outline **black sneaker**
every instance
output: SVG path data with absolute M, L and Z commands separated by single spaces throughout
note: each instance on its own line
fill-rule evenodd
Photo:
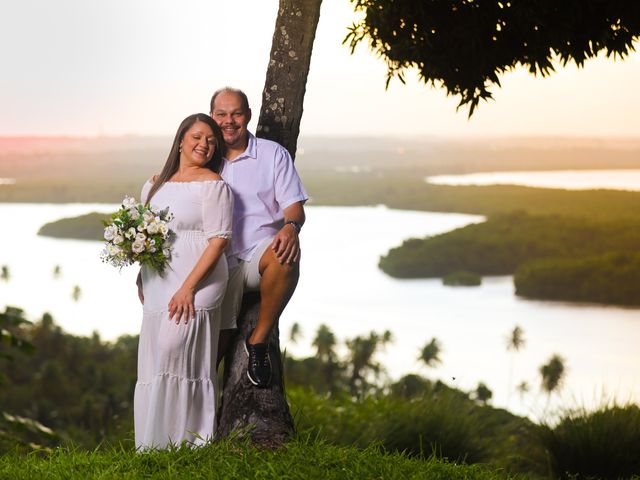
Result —
M 264 388 L 268 387 L 271 381 L 271 365 L 267 343 L 250 344 L 245 340 L 245 350 L 248 356 L 248 364 L 247 375 L 252 384 L 260 388 Z

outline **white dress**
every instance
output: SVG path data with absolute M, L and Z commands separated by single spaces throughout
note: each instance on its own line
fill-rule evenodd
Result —
M 170 300 L 192 270 L 212 237 L 231 238 L 233 199 L 230 189 L 223 181 L 199 181 L 195 182 L 166 182 L 151 199 L 151 206 L 162 209 L 168 207 L 175 217 L 167 226 L 177 234 L 172 245 L 172 258 L 162 277 L 148 267 L 141 270 L 144 296 L 143 318 L 139 342 L 138 361 L 138 376 L 134 397 L 135 444 L 138 449 L 161 448 L 186 441 L 194 445 L 203 444 L 212 438 L 216 425 L 216 362 L 218 338 L 222 320 L 220 307 L 228 279 L 228 271 L 225 256 L 221 256 L 213 270 L 200 284 L 195 296 L 195 318 L 179 324 L 169 320 L 168 307 Z M 141 198 L 145 202 L 152 184 L 148 181 L 143 188 Z

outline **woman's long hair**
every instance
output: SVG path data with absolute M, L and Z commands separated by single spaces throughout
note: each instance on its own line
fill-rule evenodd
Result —
M 224 153 L 225 145 L 221 129 L 209 115 L 202 113 L 198 113 L 189 116 L 182 121 L 176 133 L 169 155 L 161 172 L 155 180 L 148 195 L 146 203 L 149 205 L 151 199 L 164 183 L 168 181 L 178 170 L 180 163 L 180 145 L 185 134 L 196 122 L 202 122 L 208 125 L 212 129 L 215 139 L 215 149 L 212 159 L 203 166 L 217 173 L 221 170 L 222 161 Z

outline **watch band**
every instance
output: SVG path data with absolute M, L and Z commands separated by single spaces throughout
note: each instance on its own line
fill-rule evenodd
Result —
M 289 220 L 285 222 L 285 225 L 291 224 L 294 228 L 298 234 L 300 233 L 302 226 L 301 224 L 293 220 Z

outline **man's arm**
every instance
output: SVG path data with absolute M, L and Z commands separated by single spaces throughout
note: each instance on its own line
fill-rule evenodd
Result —
M 298 262 L 300 257 L 300 252 L 298 230 L 295 225 L 285 222 L 294 221 L 301 227 L 305 221 L 305 215 L 303 206 L 303 202 L 295 202 L 283 210 L 285 223 L 283 228 L 278 231 L 273 240 L 271 247 L 274 251 L 281 265 L 285 263 L 290 264 Z

